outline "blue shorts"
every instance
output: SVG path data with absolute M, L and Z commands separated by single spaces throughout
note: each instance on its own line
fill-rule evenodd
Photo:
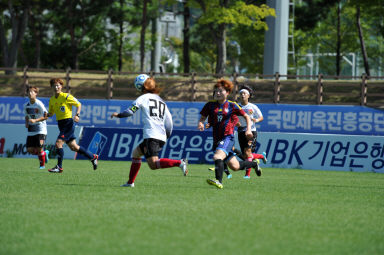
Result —
M 63 119 L 58 121 L 58 125 L 60 133 L 59 133 L 58 139 L 65 141 L 67 143 L 71 142 L 71 141 L 76 139 L 75 134 L 75 127 L 74 122 L 72 118 L 67 118 L 69 119 Z
M 225 136 L 222 140 L 217 143 L 214 149 L 214 151 L 218 150 L 222 150 L 227 156 L 228 157 L 233 154 L 233 150 L 232 150 L 234 146 L 235 142 L 235 140 L 234 136 L 228 135 L 230 136 Z

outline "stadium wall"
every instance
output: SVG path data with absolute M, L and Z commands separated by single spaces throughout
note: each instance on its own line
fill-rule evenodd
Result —
M 266 167 L 324 170 L 367 172 L 375 172 L 384 173 L 384 137 L 312 134 L 280 133 L 264 132 L 258 138 L 257 149 L 258 153 L 265 151 L 269 158 Z M 85 127 L 82 136 L 81 145 L 94 153 L 99 154 L 101 160 L 131 160 L 131 151 L 142 141 L 142 131 L 138 129 L 95 128 Z M 210 131 L 195 131 L 175 130 L 170 138 L 163 148 L 160 157 L 179 159 L 186 158 L 192 163 L 214 164 L 212 158 L 213 154 L 211 150 L 213 141 Z M 78 157 L 84 159 L 80 154 Z
M 257 126 L 259 132 L 258 141 L 258 152 L 267 151 L 269 161 L 266 167 L 294 168 L 328 170 L 384 172 L 384 112 L 373 108 L 354 106 L 345 106 L 258 104 L 264 116 L 264 121 Z M 140 114 L 136 115 L 132 118 L 110 120 L 109 116 L 113 112 L 119 112 L 127 108 L 133 101 L 117 100 L 80 100 L 83 104 L 80 123 L 83 127 L 81 145 L 100 155 L 102 160 L 130 160 L 131 151 L 140 141 L 142 137 L 141 130 L 142 124 Z M 200 110 L 203 106 L 204 102 L 167 102 L 174 119 L 174 133 L 162 151 L 162 157 L 177 158 L 188 158 L 191 163 L 203 163 L 212 164 L 212 140 L 210 131 L 200 132 L 196 130 Z M 12 152 L 14 157 L 33 157 L 26 153 L 25 142 L 27 133 L 24 124 L 23 104 L 29 99 L 20 97 L 0 97 L 0 155 L 7 156 L 7 152 Z M 48 138 L 47 145 L 53 144 L 58 134 L 58 129 L 54 120 L 49 118 Z M 76 155 L 67 148 L 65 154 L 66 158 L 72 158 Z M 48 98 L 41 98 L 44 104 L 48 105 Z M 80 138 L 81 127 L 75 129 Z
M 384 111 L 378 109 L 361 106 L 308 105 L 272 104 L 257 104 L 264 115 L 264 121 L 256 125 L 259 132 L 313 133 L 324 134 L 332 134 L 353 135 L 384 136 Z M 116 119 L 111 119 L 110 116 L 113 112 L 121 112 L 130 106 L 133 101 L 127 100 L 105 100 L 85 99 L 79 101 L 82 103 L 81 120 L 80 125 L 84 126 L 105 127 L 130 128 L 142 128 L 142 119 L 140 114 L 135 114 L 132 118 Z M 173 117 L 174 125 L 174 129 L 179 130 L 196 130 L 198 121 L 200 117 L 199 113 L 205 103 L 203 102 L 167 102 Z M 18 97 L 0 97 L 0 123 L 13 124 L 24 124 L 23 104 L 27 102 L 28 98 Z M 49 98 L 40 98 L 43 103 L 48 106 Z M 56 123 L 51 117 L 47 123 L 53 125 Z
M 27 133 L 27 129 L 24 124 L 0 124 L 0 156 L 3 157 L 28 158 L 35 158 L 37 155 L 32 155 L 27 152 L 26 143 Z M 55 149 L 55 143 L 59 133 L 58 127 L 53 125 L 47 125 L 47 131 L 48 133 L 45 146 L 50 152 L 51 157 L 56 154 Z M 65 143 L 64 146 L 64 158 L 71 159 L 75 159 L 75 152 L 71 151 Z M 83 128 L 84 127 L 78 126 L 75 129 L 75 136 L 79 138 Z

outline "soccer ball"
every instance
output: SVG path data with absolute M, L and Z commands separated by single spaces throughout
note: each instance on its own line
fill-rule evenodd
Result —
M 135 79 L 134 83 L 135 87 L 138 91 L 142 91 L 142 86 L 143 88 L 144 83 L 149 77 L 149 76 L 145 74 L 141 74 L 139 75 L 138 75 Z

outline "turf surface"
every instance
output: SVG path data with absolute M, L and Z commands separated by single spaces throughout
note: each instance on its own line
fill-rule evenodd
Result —
M 190 175 L 184 178 L 180 169 L 176 168 L 151 171 L 144 162 L 135 183 L 135 188 L 118 187 L 127 180 L 130 162 L 100 161 L 98 170 L 93 172 L 90 161 L 65 160 L 63 174 L 51 174 L 44 170 L 37 169 L 37 159 L 0 158 L 0 254 L 205 254 L 384 254 L 384 178 L 383 174 L 279 169 L 265 168 L 262 177 L 257 177 L 253 172 L 250 180 L 242 179 L 243 172 L 235 172 L 232 179 L 224 181 L 224 189 L 220 190 L 206 184 L 206 179 L 213 176 L 213 172 L 207 171 L 208 165 L 190 165 Z M 53 167 L 55 159 L 47 165 Z

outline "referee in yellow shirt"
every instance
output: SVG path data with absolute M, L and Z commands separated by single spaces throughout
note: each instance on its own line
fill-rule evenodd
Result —
M 56 114 L 56 118 L 60 132 L 57 138 L 56 142 L 56 146 L 58 158 L 58 162 L 56 166 L 48 171 L 52 173 L 62 173 L 63 169 L 62 165 L 64 154 L 63 145 L 65 141 L 70 149 L 81 154 L 90 159 L 94 170 L 98 169 L 97 168 L 98 155 L 93 154 L 77 144 L 75 134 L 74 135 L 75 127 L 75 123 L 79 122 L 81 109 L 81 103 L 74 97 L 68 93 L 62 92 L 63 82 L 61 79 L 55 78 L 50 80 L 50 85 L 54 91 L 54 95 L 50 99 L 49 103 L 48 118 Z M 76 114 L 72 119 L 72 106 L 76 107 Z

